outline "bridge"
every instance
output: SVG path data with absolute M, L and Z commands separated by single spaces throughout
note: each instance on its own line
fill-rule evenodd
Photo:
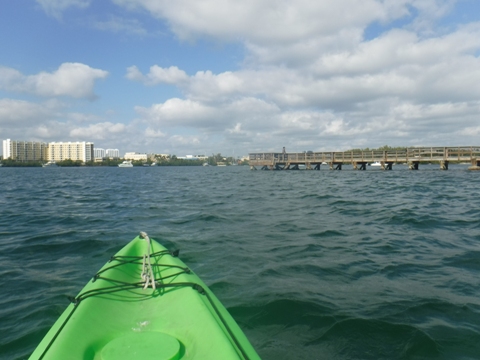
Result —
M 441 170 L 448 170 L 449 163 L 471 163 L 470 170 L 480 170 L 480 146 L 462 146 L 460 147 L 424 147 L 406 148 L 401 150 L 379 151 L 355 151 L 333 152 L 315 152 L 289 153 L 285 152 L 273 153 L 249 153 L 249 164 L 251 169 L 255 170 L 259 167 L 264 170 L 298 170 L 300 166 L 304 166 L 306 170 L 320 170 L 321 166 L 328 166 L 330 170 L 341 170 L 344 165 L 351 164 L 354 170 L 366 170 L 367 165 L 372 164 L 377 165 L 383 170 L 392 170 L 393 164 L 402 163 L 408 164 L 410 170 L 418 170 L 421 163 L 429 163 L 438 162 Z

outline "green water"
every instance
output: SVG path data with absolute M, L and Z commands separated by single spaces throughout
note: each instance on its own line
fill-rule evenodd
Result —
M 436 165 L 424 166 L 418 171 L 410 171 L 398 164 L 392 172 L 372 168 L 365 171 L 250 171 L 248 167 L 98 168 L 0 168 L 0 335 L 0 359 L 26 359 L 68 303 L 66 296 L 75 295 L 111 256 L 142 230 L 168 247 L 179 248 L 181 257 L 210 287 L 233 315 L 263 359 L 480 359 L 480 173 L 466 171 L 467 166 L 454 165 L 447 171 L 440 171 Z

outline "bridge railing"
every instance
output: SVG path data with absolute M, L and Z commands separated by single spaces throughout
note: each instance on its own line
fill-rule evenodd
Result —
M 381 151 L 356 151 L 334 152 L 314 152 L 292 153 L 249 153 L 249 160 L 253 162 L 258 161 L 285 162 L 295 163 L 316 162 L 324 162 L 328 163 L 335 162 L 365 162 L 384 161 L 388 162 L 409 161 L 430 161 L 453 160 L 464 161 L 480 158 L 480 146 L 465 146 L 461 147 L 434 147 L 408 148 L 399 150 Z

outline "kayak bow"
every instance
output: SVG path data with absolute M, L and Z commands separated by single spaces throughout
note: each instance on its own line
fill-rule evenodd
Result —
M 230 314 L 203 282 L 178 257 L 178 252 L 171 252 L 143 232 L 109 260 L 75 298 L 52 327 L 29 359 L 83 359 L 102 360 L 143 359 L 259 359 L 258 355 Z

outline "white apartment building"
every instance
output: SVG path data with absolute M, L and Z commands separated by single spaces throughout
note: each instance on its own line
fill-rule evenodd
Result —
M 145 153 L 127 152 L 124 157 L 125 160 L 132 160 L 139 161 L 137 160 L 143 161 L 147 161 L 147 154 Z
M 102 159 L 106 157 L 106 153 L 105 149 L 99 148 L 94 148 L 94 158 L 97 159 Z
M 106 157 L 114 159 L 115 158 L 120 158 L 120 153 L 118 149 L 107 149 L 106 152 Z
M 48 146 L 47 143 L 31 141 L 17 141 L 9 139 L 3 141 L 3 159 L 10 159 L 20 161 L 31 161 L 46 160 L 48 155 L 47 154 L 47 150 Z
M 48 144 L 48 161 L 61 161 L 69 159 L 74 161 L 79 160 L 86 162 L 93 160 L 94 152 L 94 144 L 90 142 L 52 142 Z

